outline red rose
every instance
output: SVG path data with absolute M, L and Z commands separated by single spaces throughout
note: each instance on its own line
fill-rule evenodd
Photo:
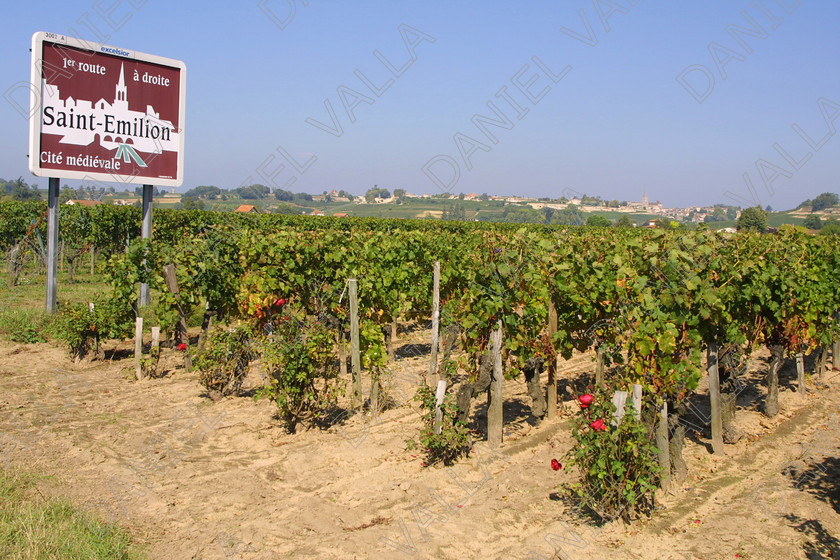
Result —
M 594 399 L 593 395 L 589 394 L 584 394 L 579 397 L 579 401 L 582 408 L 586 408 L 592 403 Z
M 187 350 L 187 344 L 185 343 L 180 343 L 178 346 L 178 350 L 182 352 Z
M 560 462 L 555 459 L 551 459 L 551 468 L 556 471 L 557 471 L 563 468 Z
M 606 431 L 607 427 L 605 423 L 602 419 L 598 419 L 594 421 L 590 424 L 591 428 L 596 431 Z

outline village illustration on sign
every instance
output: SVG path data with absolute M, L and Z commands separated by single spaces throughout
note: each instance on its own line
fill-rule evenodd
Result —
M 43 80 L 44 90 L 57 100 L 53 105 L 44 105 L 41 133 L 46 134 L 63 135 L 59 143 L 86 146 L 98 139 L 100 145 L 108 150 L 117 150 L 112 161 L 99 160 L 95 166 L 105 169 L 120 169 L 120 158 L 126 163 L 133 161 L 140 167 L 148 167 L 138 153 L 160 154 L 164 151 L 177 151 L 178 145 L 174 134 L 178 132 L 170 121 L 161 120 L 159 115 L 151 105 L 147 105 L 145 113 L 129 110 L 128 95 L 122 64 L 113 103 L 109 103 L 102 99 L 95 102 L 91 100 L 77 100 L 70 97 L 63 101 L 58 87 L 49 85 Z M 64 161 L 71 165 L 84 165 L 82 159 L 91 160 L 90 156 L 64 156 Z M 41 153 L 41 162 L 61 163 L 51 152 Z

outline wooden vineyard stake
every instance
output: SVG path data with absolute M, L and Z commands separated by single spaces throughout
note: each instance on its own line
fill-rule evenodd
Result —
M 779 411 L 778 392 L 779 394 L 779 378 L 778 374 L 784 359 L 784 350 L 782 346 L 774 343 L 770 348 L 772 357 L 769 369 L 766 376 L 767 392 L 764 407 L 764 414 L 768 417 L 774 417 Z
M 551 419 L 555 418 L 557 414 L 557 382 L 556 380 L 558 368 L 558 363 L 561 357 L 558 353 L 554 358 L 549 360 L 548 367 L 547 398 L 547 417 Z M 549 315 L 548 334 L 551 341 L 558 330 L 558 321 L 557 312 L 553 302 L 549 301 Z
M 725 453 L 724 448 L 721 398 L 720 389 L 718 351 L 717 343 L 710 343 L 707 349 L 707 367 L 709 378 L 709 390 L 711 410 L 712 447 L 714 453 L 719 454 Z
M 209 332 L 212 326 L 212 322 L 213 318 L 216 314 L 216 312 L 210 308 L 210 303 L 208 300 L 205 304 L 205 310 L 202 322 L 202 325 L 197 344 L 197 350 L 199 351 L 203 350 Z
M 432 337 L 430 353 L 430 361 L 428 377 L 428 382 L 429 386 L 436 386 L 439 379 L 438 368 L 438 357 L 439 335 L 440 321 L 439 323 L 440 309 L 440 261 L 434 262 L 433 285 Z
M 135 342 L 134 359 L 136 379 L 140 380 L 143 376 L 141 362 L 143 350 L 143 318 L 137 316 L 135 326 Z
M 395 352 L 397 337 L 398 339 L 398 321 L 395 317 L 390 324 L 390 335 L 388 338 L 387 353 L 389 361 L 393 362 L 396 358 Z
M 436 393 L 436 403 L 434 425 L 434 434 L 440 434 L 442 430 L 443 413 L 442 409 L 442 405 L 445 397 L 447 385 L 447 379 L 442 379 L 438 381 Z
M 338 331 L 337 335 L 336 335 L 338 347 L 339 365 L 339 372 L 342 379 L 347 378 L 347 346 L 345 338 L 345 334 L 343 326 L 341 326 Z
M 840 370 L 840 339 L 839 339 L 833 343 L 832 348 L 832 368 L 835 370 Z
M 503 389 L 502 344 L 502 326 L 500 320 L 490 337 L 493 365 L 491 383 L 488 392 L 488 401 L 487 424 L 488 442 L 491 447 L 497 447 L 501 445 L 503 437 L 503 399 L 502 395 Z
M 642 386 L 639 384 L 632 384 L 632 401 L 634 409 L 634 413 L 636 420 L 641 420 L 642 394 Z
M 598 346 L 596 356 L 596 367 L 595 384 L 600 387 L 604 387 L 604 372 L 605 366 L 604 359 L 604 352 L 602 348 Z
M 359 323 L 358 306 L 357 279 L 348 279 L 350 307 L 350 326 L 351 348 L 352 382 L 352 396 L 351 400 L 353 408 L 360 408 L 362 404 L 361 361 L 360 360 Z
M 656 443 L 658 450 L 658 458 L 661 469 L 660 484 L 660 488 L 667 491 L 670 485 L 670 475 L 671 467 L 669 449 L 668 407 L 666 402 L 663 402 L 660 409 L 656 430 Z
M 151 327 L 151 334 L 152 338 L 151 347 L 151 351 L 159 350 L 160 332 L 160 326 Z
M 631 399 L 631 403 L 633 407 L 633 415 L 638 422 L 641 418 L 641 412 L 642 386 L 639 384 L 633 384 L 630 392 L 624 391 L 615 391 L 613 395 L 612 402 L 616 409 L 613 415 L 613 421 L 610 423 L 615 427 L 620 426 L 627 413 L 626 405 L 628 397 Z
M 179 318 L 178 322 L 179 342 L 189 346 L 189 339 L 187 330 L 186 315 L 180 303 L 179 288 L 175 270 L 175 265 L 170 263 L 164 267 L 164 275 L 168 288 L 178 301 L 178 314 Z M 185 371 L 192 371 L 192 367 L 191 358 L 189 352 L 184 352 Z
M 150 363 L 148 367 L 144 368 L 144 373 L 150 376 L 156 374 L 157 366 L 160 354 L 160 326 L 155 326 L 150 329 L 152 338 L 150 352 Z
M 828 350 L 827 346 L 820 346 L 819 351 L 817 363 L 817 371 L 821 382 L 825 383 L 825 375 L 827 370 Z
M 806 393 L 805 378 L 804 356 L 802 352 L 801 352 L 796 354 L 795 360 L 796 364 L 798 386 L 798 392 L 802 393 Z
M 621 424 L 625 415 L 625 406 L 628 396 L 628 391 L 615 391 L 612 398 L 612 403 L 616 409 L 613 413 L 613 419 L 611 423 L 612 426 L 617 427 Z

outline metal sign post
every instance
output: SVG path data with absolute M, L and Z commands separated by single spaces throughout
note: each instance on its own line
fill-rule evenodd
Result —
M 142 216 L 141 239 L 151 239 L 153 203 L 153 195 L 154 189 L 153 185 L 148 185 L 144 184 L 142 188 Z M 150 301 L 149 288 L 148 283 L 141 283 L 140 287 L 139 302 L 139 306 L 148 306 Z
M 47 241 L 46 286 L 46 311 L 53 314 L 56 311 L 57 299 L 57 274 L 59 207 L 59 178 L 54 178 L 50 177 L 48 185 L 48 218 Z

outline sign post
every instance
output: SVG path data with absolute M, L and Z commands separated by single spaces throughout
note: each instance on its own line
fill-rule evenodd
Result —
M 152 223 L 152 214 L 153 208 L 152 204 L 154 187 L 151 185 L 144 184 L 142 188 L 142 214 L 141 239 L 151 239 Z M 139 306 L 147 306 L 150 300 L 149 287 L 147 283 L 141 283 L 140 287 Z
M 58 235 L 59 207 L 59 178 L 54 178 L 50 177 L 48 184 L 48 218 L 47 241 L 46 286 L 46 311 L 51 314 L 55 312 L 57 301 L 57 257 Z
M 59 178 L 143 185 L 143 211 L 142 238 L 151 238 L 153 185 L 176 187 L 183 183 L 184 135 L 186 68 L 183 62 L 120 48 L 94 44 L 54 33 L 38 32 L 32 36 L 32 50 L 29 167 L 33 175 L 50 178 L 47 279 L 47 312 L 55 311 L 58 228 L 58 204 Z M 140 305 L 148 304 L 148 286 L 141 287 Z

